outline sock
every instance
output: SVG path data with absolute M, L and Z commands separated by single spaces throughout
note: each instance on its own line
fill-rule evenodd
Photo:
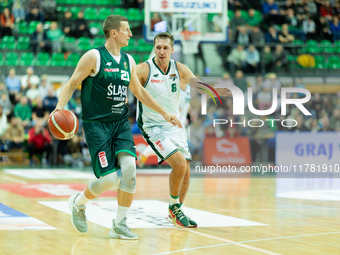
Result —
M 116 224 L 118 223 L 127 216 L 128 211 L 130 207 L 119 206 L 118 204 L 117 214 L 116 221 L 115 219 Z
M 170 205 L 177 204 L 179 204 L 179 195 L 177 196 L 172 196 L 170 193 Z
M 180 203 L 181 207 L 183 204 L 184 203 Z
M 89 201 L 88 197 L 87 199 L 84 193 L 85 190 L 83 190 L 76 199 L 75 202 L 76 205 L 86 205 Z

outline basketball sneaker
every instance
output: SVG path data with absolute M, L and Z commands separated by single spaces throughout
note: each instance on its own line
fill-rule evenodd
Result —
M 138 239 L 138 235 L 132 232 L 131 232 L 130 228 L 126 225 L 126 217 L 125 217 L 117 224 L 115 224 L 115 220 L 113 218 L 113 225 L 109 233 L 109 235 L 111 238 L 122 239 L 129 239 L 133 240 L 134 239 Z
M 189 226 L 189 222 L 188 219 L 183 212 L 180 207 L 181 207 L 181 205 L 177 203 L 178 204 L 169 205 L 169 217 L 172 223 L 176 226 L 182 228 L 186 228 Z
M 71 221 L 76 230 L 82 233 L 86 233 L 88 231 L 87 220 L 85 213 L 86 206 L 82 205 L 76 205 L 75 202 L 76 198 L 78 197 L 80 193 L 79 193 L 72 195 L 68 200 L 68 204 L 69 208 L 71 211 Z
M 197 228 L 197 223 L 193 220 L 191 218 L 187 217 L 189 222 L 189 226 L 186 228 Z M 172 223 L 172 220 L 168 214 L 167 221 L 170 223 Z

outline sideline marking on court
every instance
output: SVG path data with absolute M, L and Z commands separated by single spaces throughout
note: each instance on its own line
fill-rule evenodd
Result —
M 8 176 L 4 176 L 3 179 L 5 179 L 18 183 L 23 184 L 27 184 L 27 182 L 16 179 Z
M 263 241 L 274 240 L 284 239 L 295 238 L 311 236 L 325 235 L 336 234 L 340 234 L 340 232 L 330 232 L 328 233 L 308 234 L 303 235 L 299 235 L 282 237 L 267 238 L 263 239 L 250 240 L 235 242 L 231 242 L 229 243 L 212 245 L 199 247 L 190 248 L 179 250 L 166 252 L 154 254 L 155 255 L 159 255 L 176 253 L 186 251 L 196 250 L 200 249 L 217 247 L 222 246 L 232 245 L 236 245 L 240 246 L 240 244 L 247 243 Z M 271 254 L 275 254 L 277 253 L 273 253 Z

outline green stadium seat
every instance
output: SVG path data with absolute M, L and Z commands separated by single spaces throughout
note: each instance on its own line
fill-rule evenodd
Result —
M 99 19 L 104 19 L 108 16 L 113 14 L 113 12 L 110 8 L 106 8 L 104 7 L 99 9 L 99 15 L 98 13 Z
M 19 61 L 18 53 L 14 52 L 7 52 L 6 55 L 6 60 L 5 64 L 9 66 L 11 66 L 18 65 Z
M 141 56 L 138 54 L 134 54 L 130 55 L 132 56 L 136 63 L 137 64 L 139 64 L 141 60 Z
M 304 46 L 304 42 L 301 40 L 294 40 L 293 43 L 295 46 L 302 46 L 300 47 Z
M 28 28 L 28 32 L 29 34 L 33 34 L 34 33 L 39 22 L 40 21 L 31 21 L 29 24 Z
M 315 63 L 315 68 L 318 69 L 325 69 L 326 67 L 325 63 Z
M 145 54 L 144 56 L 143 54 L 142 61 L 144 62 L 148 60 L 149 59 L 149 55 L 151 54 Z
M 69 8 L 70 7 L 64 6 L 58 6 L 57 8 L 57 12 L 60 12 L 65 13 Z
M 20 57 L 20 63 L 18 63 L 22 66 L 30 66 L 34 64 L 34 54 L 31 52 L 23 52 Z
M 317 47 L 318 46 L 318 42 L 315 40 L 307 40 L 306 45 L 312 47 Z
M 28 50 L 30 47 L 30 37 L 28 37 L 22 36 L 18 38 L 17 43 L 16 49 L 19 50 Z
M 0 54 L 0 65 L 1 67 L 4 63 L 3 56 L 1 52 Z
M 297 56 L 293 55 L 288 55 L 287 58 L 288 62 L 296 62 L 297 60 Z
M 63 0 L 65 1 L 64 4 L 74 5 L 78 4 L 79 1 L 77 0 Z
M 328 68 L 331 69 L 340 69 L 340 63 L 331 63 L 333 64 L 329 64 Z
M 340 47 L 340 40 L 338 40 L 334 42 L 334 45 Z
M 307 46 L 306 51 L 306 53 L 310 53 L 312 54 L 319 53 L 323 50 L 322 49 L 316 46 Z
M 326 46 L 328 47 L 324 47 L 323 50 L 324 53 L 334 53 L 335 52 L 335 48 L 331 46 Z
M 43 66 L 47 66 L 49 64 L 50 58 L 49 54 L 45 52 L 39 52 L 36 57 L 35 65 L 36 64 L 37 65 Z
M 91 39 L 87 37 L 80 37 L 78 40 L 78 48 L 83 51 L 90 50 L 92 48 Z
M 77 19 L 77 16 L 80 11 L 81 11 L 81 7 L 77 6 L 72 6 L 69 10 L 72 14 L 72 19 Z
M 84 9 L 84 18 L 88 20 L 98 19 L 97 14 L 97 10 L 96 8 L 88 7 Z
M 338 56 L 329 56 L 328 61 L 328 63 L 340 63 L 340 57 Z
M 94 4 L 99 5 L 106 5 L 110 4 L 109 0 L 96 0 Z
M 246 19 L 250 16 L 248 16 L 248 12 L 245 10 L 240 10 L 241 12 L 241 17 L 246 20 L 248 20 Z
M 228 15 L 227 13 L 229 20 L 233 18 L 234 16 L 234 12 L 232 10 L 228 10 Z
M 138 10 L 140 9 L 134 8 L 129 8 L 127 12 L 127 17 L 129 21 L 142 21 L 143 19 L 143 18 L 140 11 Z
M 65 0 L 56 0 L 57 5 L 63 5 L 65 2 Z
M 121 0 L 109 0 L 110 4 L 110 5 L 115 6 L 121 6 Z
M 316 65 L 322 63 L 320 64 L 325 64 L 325 57 L 320 55 L 316 55 L 318 56 L 314 56 L 315 64 Z
M 76 66 L 80 58 L 80 56 L 76 53 L 71 53 L 68 57 L 65 63 L 66 66 Z
M 113 13 L 115 15 L 120 15 L 125 17 L 126 15 L 126 9 L 122 8 L 114 8 Z
M 104 38 L 100 37 L 96 37 L 95 39 L 94 37 L 94 45 L 92 46 L 97 47 L 98 47 L 104 44 L 105 42 Z
M 4 36 L 2 39 L 2 43 L 1 48 L 5 49 L 9 49 L 11 50 L 15 49 L 16 44 L 15 37 L 13 36 Z
M 75 43 L 76 42 L 76 38 L 72 37 L 64 37 L 64 43 Z
M 91 5 L 95 4 L 96 0 L 81 0 L 83 1 L 79 2 L 79 4 L 84 5 Z
M 26 34 L 28 33 L 28 29 L 27 24 L 26 22 L 22 22 L 17 25 L 19 35 L 20 34 Z
M 103 34 L 102 27 L 102 23 L 100 22 L 93 22 L 89 24 L 89 27 L 92 33 L 94 34 L 98 34 L 102 35 Z M 97 32 L 92 32 L 95 31 Z
M 54 53 L 53 55 L 52 53 L 50 65 L 53 66 L 64 66 L 64 62 L 65 62 L 63 53 Z
M 327 40 L 321 40 L 320 42 L 320 46 L 324 47 L 328 47 L 332 46 L 332 45 L 331 41 Z

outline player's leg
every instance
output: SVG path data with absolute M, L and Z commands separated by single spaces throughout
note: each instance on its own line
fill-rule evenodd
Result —
M 179 199 L 180 204 L 183 204 L 184 200 L 188 190 L 190 182 L 190 162 L 191 161 L 187 160 L 187 165 L 185 174 L 182 185 L 180 190 L 180 194 Z
M 177 151 L 166 160 L 172 168 L 172 172 L 170 174 L 169 181 L 170 197 L 169 212 L 169 216 L 173 224 L 179 227 L 189 227 L 189 222 L 187 218 L 182 211 L 180 207 L 181 207 L 179 199 L 181 190 L 183 183 L 187 170 L 187 163 L 184 157 L 181 152 Z

